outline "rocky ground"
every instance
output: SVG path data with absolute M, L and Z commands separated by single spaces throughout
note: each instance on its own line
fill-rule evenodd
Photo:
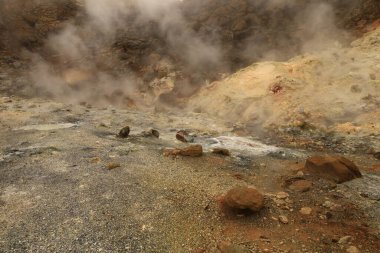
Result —
M 316 177 L 302 169 L 308 156 L 315 154 L 304 150 L 286 149 L 263 144 L 253 137 L 233 137 L 231 129 L 218 120 L 198 113 L 178 114 L 167 114 L 85 106 L 67 105 L 40 99 L 22 99 L 15 97 L 3 97 L 0 102 L 0 174 L 0 252 L 228 252 L 376 252 L 380 245 L 380 191 L 379 162 L 373 155 L 346 155 L 360 167 L 363 177 L 342 184 L 338 184 Z M 236 186 L 255 186 L 264 196 L 264 206 L 259 212 L 233 211 L 223 201 L 225 194 Z M 201 157 L 164 156 L 164 149 L 190 146 L 175 139 L 176 131 L 181 129 L 187 130 L 196 143 L 202 144 L 204 153 Z M 229 148 L 231 156 L 215 155 L 209 151 L 214 147 Z M 129 137 L 124 139 L 116 136 L 125 125 L 129 125 L 131 130 Z M 160 132 L 160 138 L 140 133 L 152 127 Z
M 215 0 L 179 2 L 163 11 L 163 17 L 181 16 L 164 23 L 170 27 L 159 31 L 157 26 L 163 19 L 142 20 L 135 8 L 129 13 L 118 13 L 115 34 L 107 34 L 91 17 L 92 11 L 103 10 L 95 21 L 106 21 L 106 4 L 97 9 L 85 8 L 101 1 L 16 1 L 0 2 L 0 43 L 0 252 L 165 252 L 182 253 L 319 252 L 376 253 L 380 247 L 380 68 L 380 49 L 379 6 L 375 0 L 349 1 L 280 1 Z M 324 49 L 305 52 L 305 38 L 316 34 L 323 35 L 317 44 Z M 315 8 L 335 23 L 311 22 Z M 206 44 L 221 47 L 222 58 L 212 57 L 214 47 L 208 48 Z M 271 58 L 273 51 L 284 53 L 275 57 L 285 61 L 253 61 Z M 188 59 L 194 52 L 200 53 L 194 63 Z M 170 41 L 172 31 L 181 41 Z M 295 15 L 301 9 L 306 9 L 305 16 Z M 250 52 L 249 44 L 261 46 Z M 117 7 L 120 2 L 112 0 L 110 6 Z M 78 48 L 84 51 L 71 57 Z

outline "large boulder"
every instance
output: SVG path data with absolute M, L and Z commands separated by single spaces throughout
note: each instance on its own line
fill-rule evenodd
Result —
M 264 196 L 257 190 L 253 188 L 247 187 L 243 187 L 239 186 L 241 187 L 236 187 L 228 191 L 224 199 L 227 206 L 233 209 L 246 210 L 252 210 L 250 211 L 256 212 L 260 211 L 264 206 Z
M 352 180 L 356 178 L 360 178 L 362 176 L 360 171 L 358 167 L 351 161 L 341 156 L 315 156 L 308 158 L 305 165 L 305 169 L 309 172 L 315 175 L 325 179 L 333 181 L 337 183 L 341 183 Z

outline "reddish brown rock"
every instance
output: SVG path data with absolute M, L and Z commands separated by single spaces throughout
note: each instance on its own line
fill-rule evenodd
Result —
M 361 177 L 361 173 L 356 165 L 351 161 L 343 157 L 339 156 L 315 156 L 308 158 L 305 165 L 305 169 L 309 172 L 319 177 L 336 182 L 337 183 L 341 183 L 355 179 Z
M 180 150 L 180 155 L 185 156 L 198 157 L 203 155 L 203 150 L 202 145 L 194 145 L 181 149 Z
M 110 163 L 107 165 L 107 169 L 110 170 L 111 170 L 121 167 L 121 164 L 117 163 Z
M 181 130 L 176 133 L 176 139 L 182 142 L 186 143 L 193 142 L 193 138 L 190 136 L 188 132 L 184 130 Z
M 186 156 L 195 157 L 199 157 L 203 155 L 203 149 L 201 145 L 193 145 L 188 147 L 180 149 L 165 149 L 163 154 L 165 155 L 163 156 Z
M 253 188 L 247 187 L 237 187 L 228 191 L 226 195 L 225 196 L 224 200 L 227 206 L 233 209 L 238 209 L 243 210 L 248 209 L 254 212 L 257 212 L 261 210 L 264 206 L 264 196 L 257 190 Z
M 290 189 L 294 191 L 301 192 L 305 192 L 309 191 L 312 187 L 312 182 L 308 180 L 298 180 L 294 182 L 289 186 L 289 190 Z
M 380 172 L 380 164 L 375 165 L 372 169 L 371 167 L 371 171 L 376 172 Z

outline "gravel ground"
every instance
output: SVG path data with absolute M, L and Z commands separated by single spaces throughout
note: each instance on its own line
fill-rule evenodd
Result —
M 217 252 L 217 246 L 220 242 L 227 241 L 240 245 L 252 252 L 344 252 L 349 245 L 341 245 L 335 242 L 336 238 L 347 235 L 353 236 L 352 244 L 360 248 L 360 252 L 375 252 L 379 247 L 379 228 L 371 225 L 379 221 L 378 200 L 373 200 L 373 195 L 365 194 L 367 176 L 361 181 L 344 185 L 346 193 L 357 191 L 358 184 L 363 194 L 359 196 L 344 195 L 324 182 L 316 182 L 313 190 L 307 193 L 292 193 L 283 186 L 284 179 L 295 174 L 308 154 L 299 149 L 296 156 L 265 154 L 257 156 L 235 153 L 230 158 L 207 153 L 200 158 L 182 157 L 174 158 L 162 156 L 162 149 L 166 147 L 180 147 L 186 145 L 175 141 L 175 129 L 187 129 L 206 138 L 228 135 L 230 129 L 213 118 L 203 118 L 201 114 L 180 115 L 118 110 L 111 108 L 100 109 L 82 106 L 74 106 L 36 99 L 0 98 L 0 252 Z M 266 194 L 266 208 L 257 215 L 233 215 L 224 210 L 221 196 L 235 185 L 253 185 Z M 351 157 L 366 170 L 377 162 L 368 156 Z M 290 193 L 284 210 L 274 196 L 282 190 Z M 157 128 L 161 134 L 160 138 L 138 136 L 140 132 L 150 128 Z M 122 139 L 116 137 L 116 133 L 127 124 L 132 130 L 130 138 Z M 300 217 L 298 210 L 305 206 L 311 206 L 315 212 L 309 217 Z M 325 210 L 324 203 L 328 199 L 341 206 L 337 210 Z M 280 224 L 277 217 L 286 214 L 290 224 Z M 380 177 L 370 174 L 371 187 L 375 187 Z M 327 221 L 323 216 L 327 211 L 332 213 L 333 218 Z M 116 165 L 111 171 L 107 167 L 111 164 Z M 365 214 L 369 207 L 372 211 L 369 216 Z

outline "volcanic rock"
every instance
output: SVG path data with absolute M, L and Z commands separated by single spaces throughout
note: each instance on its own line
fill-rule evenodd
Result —
M 336 182 L 337 183 L 341 183 L 355 179 L 361 177 L 361 173 L 356 165 L 351 161 L 343 157 L 339 156 L 314 156 L 309 158 L 308 158 L 305 165 L 305 169 L 311 173 L 316 175 L 319 177 Z
M 225 202 L 227 206 L 233 209 L 237 209 L 244 210 L 248 209 L 254 212 L 257 212 L 261 210 L 264 206 L 264 196 L 257 190 L 253 188 L 248 187 L 244 187 L 240 186 L 242 187 L 236 187 L 228 191 L 226 195 L 225 196 Z
M 144 137 L 154 137 L 159 138 L 160 134 L 159 131 L 158 131 L 154 129 L 149 129 L 151 130 L 144 131 L 140 134 Z
M 182 156 L 199 157 L 203 155 L 203 147 L 200 145 L 192 145 L 190 146 L 185 148 L 179 149 L 180 148 L 174 149 L 165 149 L 164 152 L 164 156 L 178 156 L 178 155 Z
M 214 148 L 212 151 L 212 153 L 226 156 L 230 156 L 231 155 L 229 150 L 224 148 Z
M 181 130 L 176 133 L 176 139 L 182 142 L 186 143 L 193 142 L 193 138 L 190 136 L 188 132 L 184 130 Z
M 310 190 L 312 186 L 313 185 L 311 181 L 307 180 L 298 180 L 294 182 L 289 186 L 289 190 L 290 189 L 294 191 L 301 192 L 305 192 Z
M 123 138 L 127 138 L 129 136 L 130 132 L 130 128 L 129 126 L 125 126 L 125 127 L 121 129 L 118 135 L 118 137 Z
M 179 154 L 183 156 L 185 156 L 198 157 L 203 155 L 203 150 L 202 145 L 191 145 L 191 146 L 181 149 Z

